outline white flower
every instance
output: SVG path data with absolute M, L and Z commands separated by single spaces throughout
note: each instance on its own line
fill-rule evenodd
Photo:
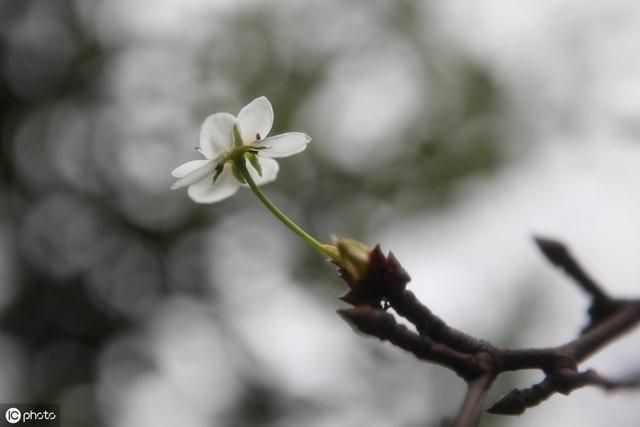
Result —
M 188 186 L 188 193 L 191 199 L 198 203 L 214 203 L 234 195 L 243 183 L 236 178 L 234 162 L 243 157 L 248 157 L 247 168 L 256 185 L 263 185 L 276 179 L 279 168 L 278 163 L 272 158 L 287 157 L 303 151 L 312 138 L 303 133 L 293 132 L 267 137 L 272 127 L 274 116 L 272 106 L 266 97 L 262 96 L 254 100 L 240 110 L 237 118 L 228 113 L 217 113 L 208 117 L 202 125 L 198 150 L 206 159 L 190 161 L 174 169 L 171 174 L 178 179 L 170 188 L 175 189 Z

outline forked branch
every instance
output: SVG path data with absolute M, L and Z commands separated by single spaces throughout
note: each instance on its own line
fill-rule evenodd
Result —
M 640 374 L 636 373 L 625 378 L 615 380 L 606 378 L 591 369 L 580 373 L 578 367 L 581 362 L 637 325 L 640 320 L 640 299 L 615 299 L 609 296 L 599 284 L 590 277 L 562 243 L 551 239 L 536 237 L 535 242 L 547 259 L 574 280 L 592 299 L 588 311 L 589 321 L 576 338 L 560 346 L 545 348 L 501 349 L 449 326 L 419 301 L 411 291 L 405 290 L 410 277 L 392 254 L 385 256 L 377 245 L 369 254 L 369 266 L 367 275 L 356 282 L 345 269 L 339 271 L 351 290 L 341 298 L 353 306 L 337 312 L 360 332 L 391 343 L 413 354 L 420 360 L 438 364 L 450 369 L 467 382 L 468 391 L 455 423 L 455 427 L 469 427 L 477 425 L 488 391 L 500 373 L 525 369 L 539 369 L 546 375 L 543 381 L 528 388 L 512 390 L 501 397 L 488 409 L 489 413 L 508 415 L 520 414 L 529 408 L 537 405 L 555 393 L 567 394 L 576 389 L 587 386 L 601 387 L 607 391 L 640 387 Z M 397 323 L 394 316 L 386 312 L 389 307 L 415 326 L 417 333 Z

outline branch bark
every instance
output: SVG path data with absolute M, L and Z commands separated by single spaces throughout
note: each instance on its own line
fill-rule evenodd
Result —
M 590 296 L 591 304 L 588 310 L 589 322 L 576 338 L 560 346 L 544 348 L 501 349 L 449 326 L 418 300 L 411 291 L 405 290 L 410 278 L 392 253 L 385 257 L 378 245 L 370 252 L 367 276 L 357 281 L 353 280 L 345 270 L 338 269 L 351 290 L 341 298 L 354 307 L 338 310 L 339 314 L 360 332 L 391 343 L 415 355 L 418 359 L 441 365 L 453 371 L 468 383 L 468 391 L 455 422 L 455 427 L 477 426 L 487 394 L 497 376 L 504 372 L 526 369 L 538 369 L 546 374 L 543 381 L 528 388 L 512 390 L 501 397 L 488 409 L 489 413 L 508 415 L 520 414 L 556 393 L 567 394 L 576 389 L 587 386 L 596 386 L 609 391 L 640 387 L 640 373 L 617 380 L 607 379 L 591 369 L 581 373 L 578 368 L 580 363 L 636 326 L 640 321 L 640 299 L 613 299 L 581 266 L 562 243 L 548 238 L 535 237 L 535 242 L 548 260 L 563 271 Z M 414 325 L 417 333 L 397 323 L 394 316 L 386 312 L 389 307 Z
M 495 378 L 490 374 L 484 374 L 469 382 L 467 393 L 465 399 L 453 427 L 462 427 L 477 426 L 479 422 L 483 406 L 489 390 Z

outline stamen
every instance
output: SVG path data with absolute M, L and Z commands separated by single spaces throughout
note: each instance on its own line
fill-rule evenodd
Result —
M 195 150 L 201 154 L 204 155 L 204 153 L 201 149 L 200 147 L 195 147 Z
M 259 141 L 261 140 L 261 137 L 259 133 L 256 133 L 256 140 Z

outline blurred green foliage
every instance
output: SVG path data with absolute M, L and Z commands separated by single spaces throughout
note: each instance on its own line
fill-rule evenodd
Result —
M 158 263 L 158 280 L 150 285 L 160 299 L 177 294 L 205 295 L 205 262 L 195 264 L 196 273 L 179 286 L 172 282 L 167 263 L 176 245 L 193 232 L 209 226 L 238 207 L 256 202 L 247 194 L 216 208 L 193 206 L 185 200 L 180 213 L 163 222 L 144 222 L 145 215 L 123 204 L 133 187 L 124 177 L 114 181 L 120 167 L 108 149 L 117 150 L 116 141 L 126 144 L 127 133 L 106 125 L 90 115 L 79 119 L 90 121 L 86 140 L 80 139 L 74 156 L 85 150 L 103 157 L 104 162 L 89 161 L 84 177 L 98 185 L 87 189 L 82 182 L 67 179 L 35 163 L 35 181 L 16 165 L 16 153 L 21 149 L 18 134 L 27 123 L 37 127 L 39 137 L 29 141 L 48 165 L 57 141 L 48 137 L 52 120 L 60 106 L 71 103 L 82 111 L 118 109 L 109 85 L 116 61 L 130 49 L 146 47 L 137 40 L 116 44 L 97 33 L 92 20 L 80 15 L 80 3 L 67 0 L 26 0 L 4 4 L 0 46 L 4 67 L 0 82 L 0 167 L 2 219 L 11 226 L 16 263 L 14 299 L 0 313 L 0 328 L 26 348 L 27 366 L 42 351 L 57 343 L 74 343 L 73 355 L 51 360 L 43 370 L 51 375 L 46 387 L 26 387 L 26 400 L 55 400 L 73 385 L 96 384 L 98 360 L 105 345 L 138 326 L 139 318 L 112 309 L 89 290 L 87 268 L 76 269 L 67 274 L 54 274 L 57 267 L 35 262 L 25 242 L 33 231 L 27 220 L 52 196 L 64 194 L 83 206 L 90 218 L 107 223 L 101 240 L 117 234 L 131 244 L 142 245 Z M 392 143 L 394 148 L 382 161 L 366 162 L 362 169 L 344 168 L 312 146 L 299 161 L 283 161 L 280 179 L 266 191 L 297 206 L 295 214 L 314 233 L 323 237 L 333 231 L 366 241 L 380 223 L 399 220 L 413 212 L 445 208 L 462 184 L 494 173 L 506 161 L 502 133 L 505 119 L 501 90 L 488 71 L 445 46 L 435 48 L 421 38 L 415 2 L 403 1 L 390 8 L 378 3 L 358 7 L 380 9 L 377 32 L 402 39 L 418 57 L 416 72 L 431 90 L 408 127 Z M 221 98 L 185 94 L 197 100 L 191 106 L 194 124 L 209 113 L 265 93 L 271 100 L 277 113 L 275 133 L 292 129 L 300 123 L 299 115 L 308 100 L 322 90 L 333 63 L 347 50 L 359 50 L 345 42 L 332 48 L 310 49 L 292 33 L 287 57 L 282 51 L 282 32 L 275 12 L 268 7 L 230 12 L 216 19 L 217 30 L 203 43 L 180 57 L 192 61 L 202 87 L 212 80 L 226 81 L 234 95 Z M 248 381 L 228 425 L 277 425 L 279 414 L 292 404 L 275 383 L 265 387 Z M 308 279 L 320 277 L 330 283 L 339 282 L 314 253 L 305 253 L 291 269 L 303 286 Z M 32 23 L 61 27 L 60 40 L 25 26 Z M 105 425 L 101 413 L 96 409 L 78 425 Z M 178 196 L 166 194 L 151 194 L 158 206 L 176 202 Z M 24 50 L 18 48 L 16 36 L 31 31 L 35 32 Z M 47 247 L 37 239 L 34 244 L 46 254 L 64 250 L 64 244 Z M 56 222 L 46 214 L 36 226 L 55 231 Z M 48 66 L 60 70 L 55 76 L 47 73 Z M 100 2 L 90 2 L 90 9 L 99 10 Z M 166 45 L 169 52 L 186 48 Z M 26 66 L 23 74 L 15 72 L 17 66 Z M 139 73 L 154 72 L 141 66 Z M 160 50 L 166 41 L 157 40 Z M 59 253 L 49 259 L 55 264 Z M 95 399 L 89 407 L 98 408 Z M 313 144 L 327 142 L 317 138 Z

